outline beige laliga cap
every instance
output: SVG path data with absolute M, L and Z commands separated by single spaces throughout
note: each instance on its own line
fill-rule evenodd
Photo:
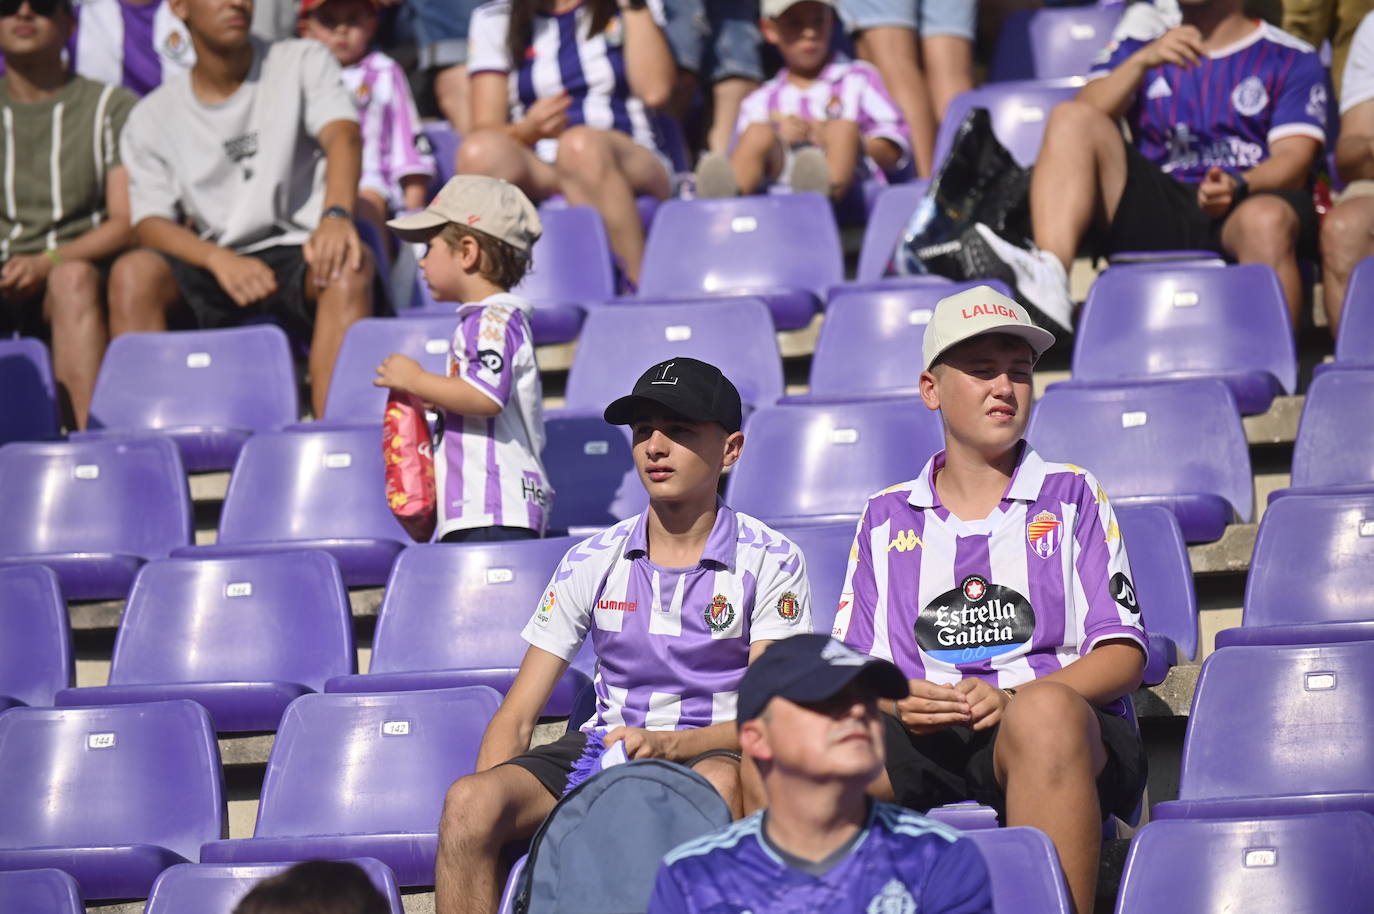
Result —
M 792 6 L 805 0 L 763 0 L 761 7 L 761 17 L 769 19 L 776 19 Z M 811 0 L 832 9 L 837 10 L 836 0 Z
M 533 245 L 543 232 L 538 211 L 522 190 L 507 181 L 480 175 L 459 175 L 450 179 L 425 209 L 415 214 L 388 221 L 387 225 L 405 242 L 425 242 L 447 223 L 463 225 L 492 236 L 511 245 L 518 253 L 528 256 Z
M 1055 335 L 1033 323 L 1025 309 L 1011 298 L 986 285 L 979 285 L 941 299 L 936 305 L 923 337 L 923 370 L 929 370 L 938 357 L 952 347 L 971 338 L 990 333 L 1005 333 L 1024 339 L 1031 347 L 1037 359 L 1055 342 Z

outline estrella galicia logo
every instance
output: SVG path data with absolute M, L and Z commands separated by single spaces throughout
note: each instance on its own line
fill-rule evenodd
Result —
M 975 662 L 1013 650 L 1029 641 L 1034 632 L 1036 619 L 1033 608 L 1025 597 L 1009 587 L 990 583 L 980 575 L 967 575 L 957 587 L 935 598 L 920 613 L 913 629 L 917 642 L 923 652 L 938 660 L 952 664 Z

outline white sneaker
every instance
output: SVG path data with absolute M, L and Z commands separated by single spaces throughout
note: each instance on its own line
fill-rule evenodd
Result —
M 728 158 L 722 154 L 710 152 L 701 157 L 695 170 L 695 184 L 697 198 L 711 198 L 734 197 L 738 195 L 738 187 L 733 168 Z
M 972 231 L 963 236 L 965 246 L 982 247 L 976 240 L 981 238 L 986 247 L 984 252 L 968 251 L 977 260 L 986 259 L 975 255 L 981 253 L 987 254 L 986 274 L 1001 279 L 1013 288 L 1032 315 L 1061 337 L 1073 335 L 1073 304 L 1070 296 L 1067 272 L 1056 256 L 1038 249 L 1025 250 L 1001 238 L 986 224 L 976 223 Z
M 813 146 L 805 146 L 793 154 L 788 182 L 793 192 L 815 192 L 827 197 L 830 192 L 830 172 L 824 153 L 820 148 Z

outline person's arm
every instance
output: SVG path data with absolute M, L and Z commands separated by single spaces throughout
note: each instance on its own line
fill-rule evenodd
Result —
M 140 244 L 169 254 L 191 265 L 208 270 L 223 289 L 239 307 L 245 307 L 265 298 L 277 291 L 275 275 L 265 262 L 255 257 L 243 255 L 200 238 L 195 233 L 175 222 L 160 216 L 150 216 L 139 221 L 135 228 L 135 234 Z
M 361 270 L 363 265 L 363 246 L 352 218 L 361 172 L 362 141 L 357 122 L 352 120 L 335 120 L 323 125 L 317 137 L 326 157 L 323 215 L 316 228 L 302 247 L 303 257 L 312 270 L 316 286 L 323 287 L 341 276 L 343 269 Z M 337 209 L 347 213 L 348 217 L 328 215 Z
M 620 0 L 620 14 L 624 27 L 624 54 L 627 79 L 632 93 L 650 108 L 663 108 L 669 101 L 676 77 L 676 65 L 669 45 L 649 6 L 638 9 L 629 8 L 626 0 Z
M 1335 161 L 1337 173 L 1344 182 L 1350 182 L 1361 179 L 1374 179 L 1374 97 L 1352 107 L 1342 116 L 1339 138 L 1335 148 Z
M 557 137 L 567 126 L 567 112 L 571 104 L 571 97 L 567 93 L 541 98 L 529 106 L 521 120 L 510 123 L 507 92 L 508 77 L 505 73 L 483 72 L 469 77 L 474 129 L 500 129 L 524 145 L 533 146 L 539 139 Z
M 411 393 L 436 406 L 461 415 L 490 417 L 498 415 L 504 409 L 502 405 L 461 377 L 447 377 L 425 371 L 414 359 L 395 352 L 386 358 L 378 370 L 374 385 Z
M 1077 95 L 1077 100 L 1091 105 L 1114 119 L 1124 115 L 1134 98 L 1147 71 L 1162 64 L 1172 64 L 1182 67 L 1195 66 L 1205 53 L 1200 32 L 1194 26 L 1184 25 L 1171 30 L 1159 38 L 1131 53 L 1106 75 L 1088 82 Z
M 536 646 L 529 646 L 513 683 L 485 730 L 475 768 L 477 772 L 488 770 L 528 750 L 535 725 L 553 689 L 569 665 L 569 661 Z

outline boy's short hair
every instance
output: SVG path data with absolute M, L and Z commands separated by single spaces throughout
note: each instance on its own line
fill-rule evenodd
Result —
M 389 914 L 390 906 L 386 898 L 375 888 L 362 868 L 351 862 L 315 860 L 297 864 L 282 872 L 258 883 L 234 908 L 234 914 Z
M 504 289 L 512 289 L 521 281 L 531 266 L 532 260 L 529 255 L 522 255 L 510 244 L 483 232 L 458 223 L 449 222 L 436 233 L 452 250 L 457 251 L 463 238 L 470 237 L 476 241 L 481 251 L 481 258 L 478 269 L 479 274 L 488 281 Z

